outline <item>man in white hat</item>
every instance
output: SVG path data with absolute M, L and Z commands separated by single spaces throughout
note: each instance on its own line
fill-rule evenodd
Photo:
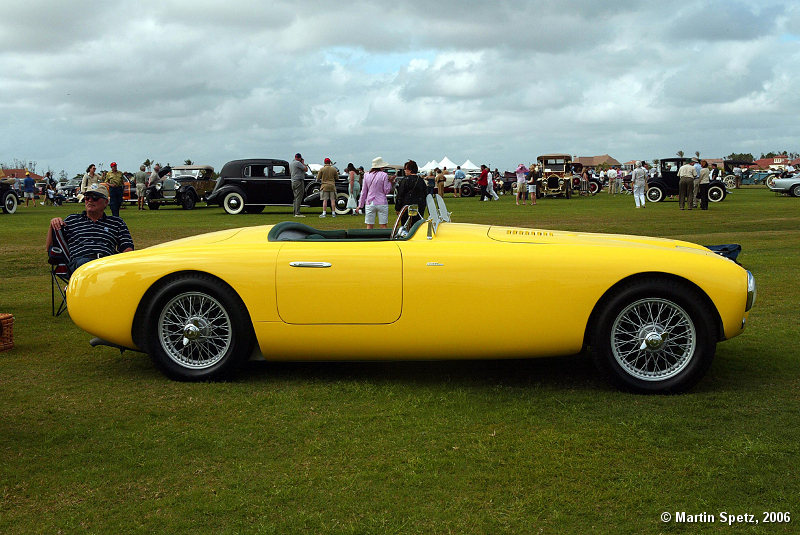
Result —
M 109 192 L 106 186 L 102 184 L 92 184 L 84 195 L 85 211 L 80 214 L 71 214 L 66 219 L 52 218 L 48 232 L 46 244 L 48 251 L 53 242 L 53 230 L 62 232 L 69 248 L 70 260 L 68 266 L 71 272 L 88 261 L 122 252 L 133 251 L 134 245 L 128 227 L 120 217 L 114 216 L 107 216 L 104 211 L 109 202 Z
M 391 192 L 394 186 L 393 181 L 383 169 L 389 166 L 380 156 L 373 160 L 371 169 L 365 176 L 363 180 L 362 189 L 359 201 L 359 209 L 364 209 L 365 215 L 365 222 L 368 229 L 373 229 L 377 217 L 380 227 L 386 229 L 388 222 L 388 205 L 387 194 Z

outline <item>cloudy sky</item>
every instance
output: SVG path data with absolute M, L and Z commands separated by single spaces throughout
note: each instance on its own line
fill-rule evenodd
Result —
M 291 158 L 298 150 L 312 163 L 329 156 L 340 163 L 368 164 L 375 155 L 399 164 L 411 157 L 421 164 L 445 156 L 508 169 L 548 151 L 587 156 L 608 153 L 620 160 L 673 156 L 677 150 L 715 157 L 735 152 L 800 151 L 800 8 L 796 2 L 718 0 L 676 1 L 614 0 L 455 1 L 449 0 L 362 1 L 136 0 L 6 0 L 0 4 L 0 114 L 0 162 L 9 163 L 15 158 L 38 161 L 38 168 L 82 172 L 88 164 L 118 162 L 124 170 L 135 169 L 146 158 L 177 165 L 187 158 L 219 167 L 228 160 L 249 157 Z

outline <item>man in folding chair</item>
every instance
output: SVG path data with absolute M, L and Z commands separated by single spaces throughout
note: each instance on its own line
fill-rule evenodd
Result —
M 56 314 L 54 291 L 52 297 L 54 315 L 60 315 L 65 309 L 64 292 L 60 283 L 68 280 L 72 272 L 85 263 L 95 259 L 133 250 L 134 245 L 128 227 L 120 217 L 106 215 L 104 211 L 109 202 L 109 193 L 107 187 L 101 184 L 94 184 L 84 193 L 84 203 L 86 210 L 80 214 L 72 214 L 65 219 L 52 218 L 47 237 L 47 248 L 50 262 L 53 267 L 51 271 L 51 283 L 57 286 L 62 296 L 62 302 Z

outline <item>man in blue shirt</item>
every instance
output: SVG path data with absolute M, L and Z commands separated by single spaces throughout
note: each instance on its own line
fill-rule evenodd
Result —
M 35 187 L 35 180 L 30 176 L 30 172 L 26 172 L 26 176 L 23 182 L 23 187 L 25 202 L 25 206 L 28 207 L 30 201 L 34 207 L 36 206 L 34 197 Z
M 453 182 L 454 197 L 460 197 L 461 187 L 462 182 L 466 177 L 464 171 L 458 165 L 454 175 L 454 184 Z

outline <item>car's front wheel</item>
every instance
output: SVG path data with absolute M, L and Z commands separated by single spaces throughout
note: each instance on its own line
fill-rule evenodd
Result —
M 590 195 L 596 195 L 601 189 L 601 185 L 599 182 L 595 181 L 590 181 L 588 185 L 588 188 Z
M 792 196 L 796 197 L 800 197 L 800 184 L 796 184 L 791 188 L 790 192 Z
M 159 209 L 161 205 L 159 202 L 153 201 L 148 201 L 147 204 L 149 210 L 157 210 Z
M 155 294 L 145 317 L 150 323 L 143 328 L 147 334 L 147 349 L 154 363 L 168 376 L 177 380 L 192 381 L 224 378 L 251 354 L 254 339 L 251 322 L 244 305 L 238 295 L 226 284 L 211 277 L 198 274 L 180 276 L 171 281 Z
M 187 193 L 182 196 L 181 204 L 182 208 L 186 210 L 191 210 L 195 208 L 196 203 L 195 199 L 191 193 Z
M 723 179 L 723 181 L 726 187 L 730 189 L 735 189 L 736 187 L 736 179 L 735 175 L 726 175 Z
M 776 177 L 775 175 L 770 175 L 766 178 L 765 182 L 768 187 L 774 187 L 774 184 Z
M 8 214 L 13 214 L 16 212 L 18 205 L 18 200 L 15 193 L 12 191 L 7 191 L 3 197 L 2 208 L 2 212 Z
M 724 188 L 720 185 L 716 185 L 709 187 L 707 195 L 708 195 L 708 200 L 712 202 L 718 202 L 722 201 L 725 197 L 725 192 Z
M 664 197 L 664 193 L 660 186 L 651 186 L 647 191 L 646 196 L 648 201 L 653 202 L 658 202 L 662 201 Z
M 472 197 L 475 193 L 475 189 L 469 184 L 462 184 L 461 187 L 460 191 L 460 195 L 463 197 Z
M 684 391 L 694 385 L 707 371 L 714 356 L 717 338 L 713 315 L 697 292 L 686 285 L 670 281 L 656 279 L 635 281 L 620 288 L 605 304 L 593 328 L 591 345 L 595 363 L 616 385 L 624 389 L 644 393 L 672 393 Z
M 240 213 L 244 210 L 245 202 L 243 195 L 237 191 L 231 191 L 224 196 L 222 204 L 224 209 L 228 214 L 235 215 Z

